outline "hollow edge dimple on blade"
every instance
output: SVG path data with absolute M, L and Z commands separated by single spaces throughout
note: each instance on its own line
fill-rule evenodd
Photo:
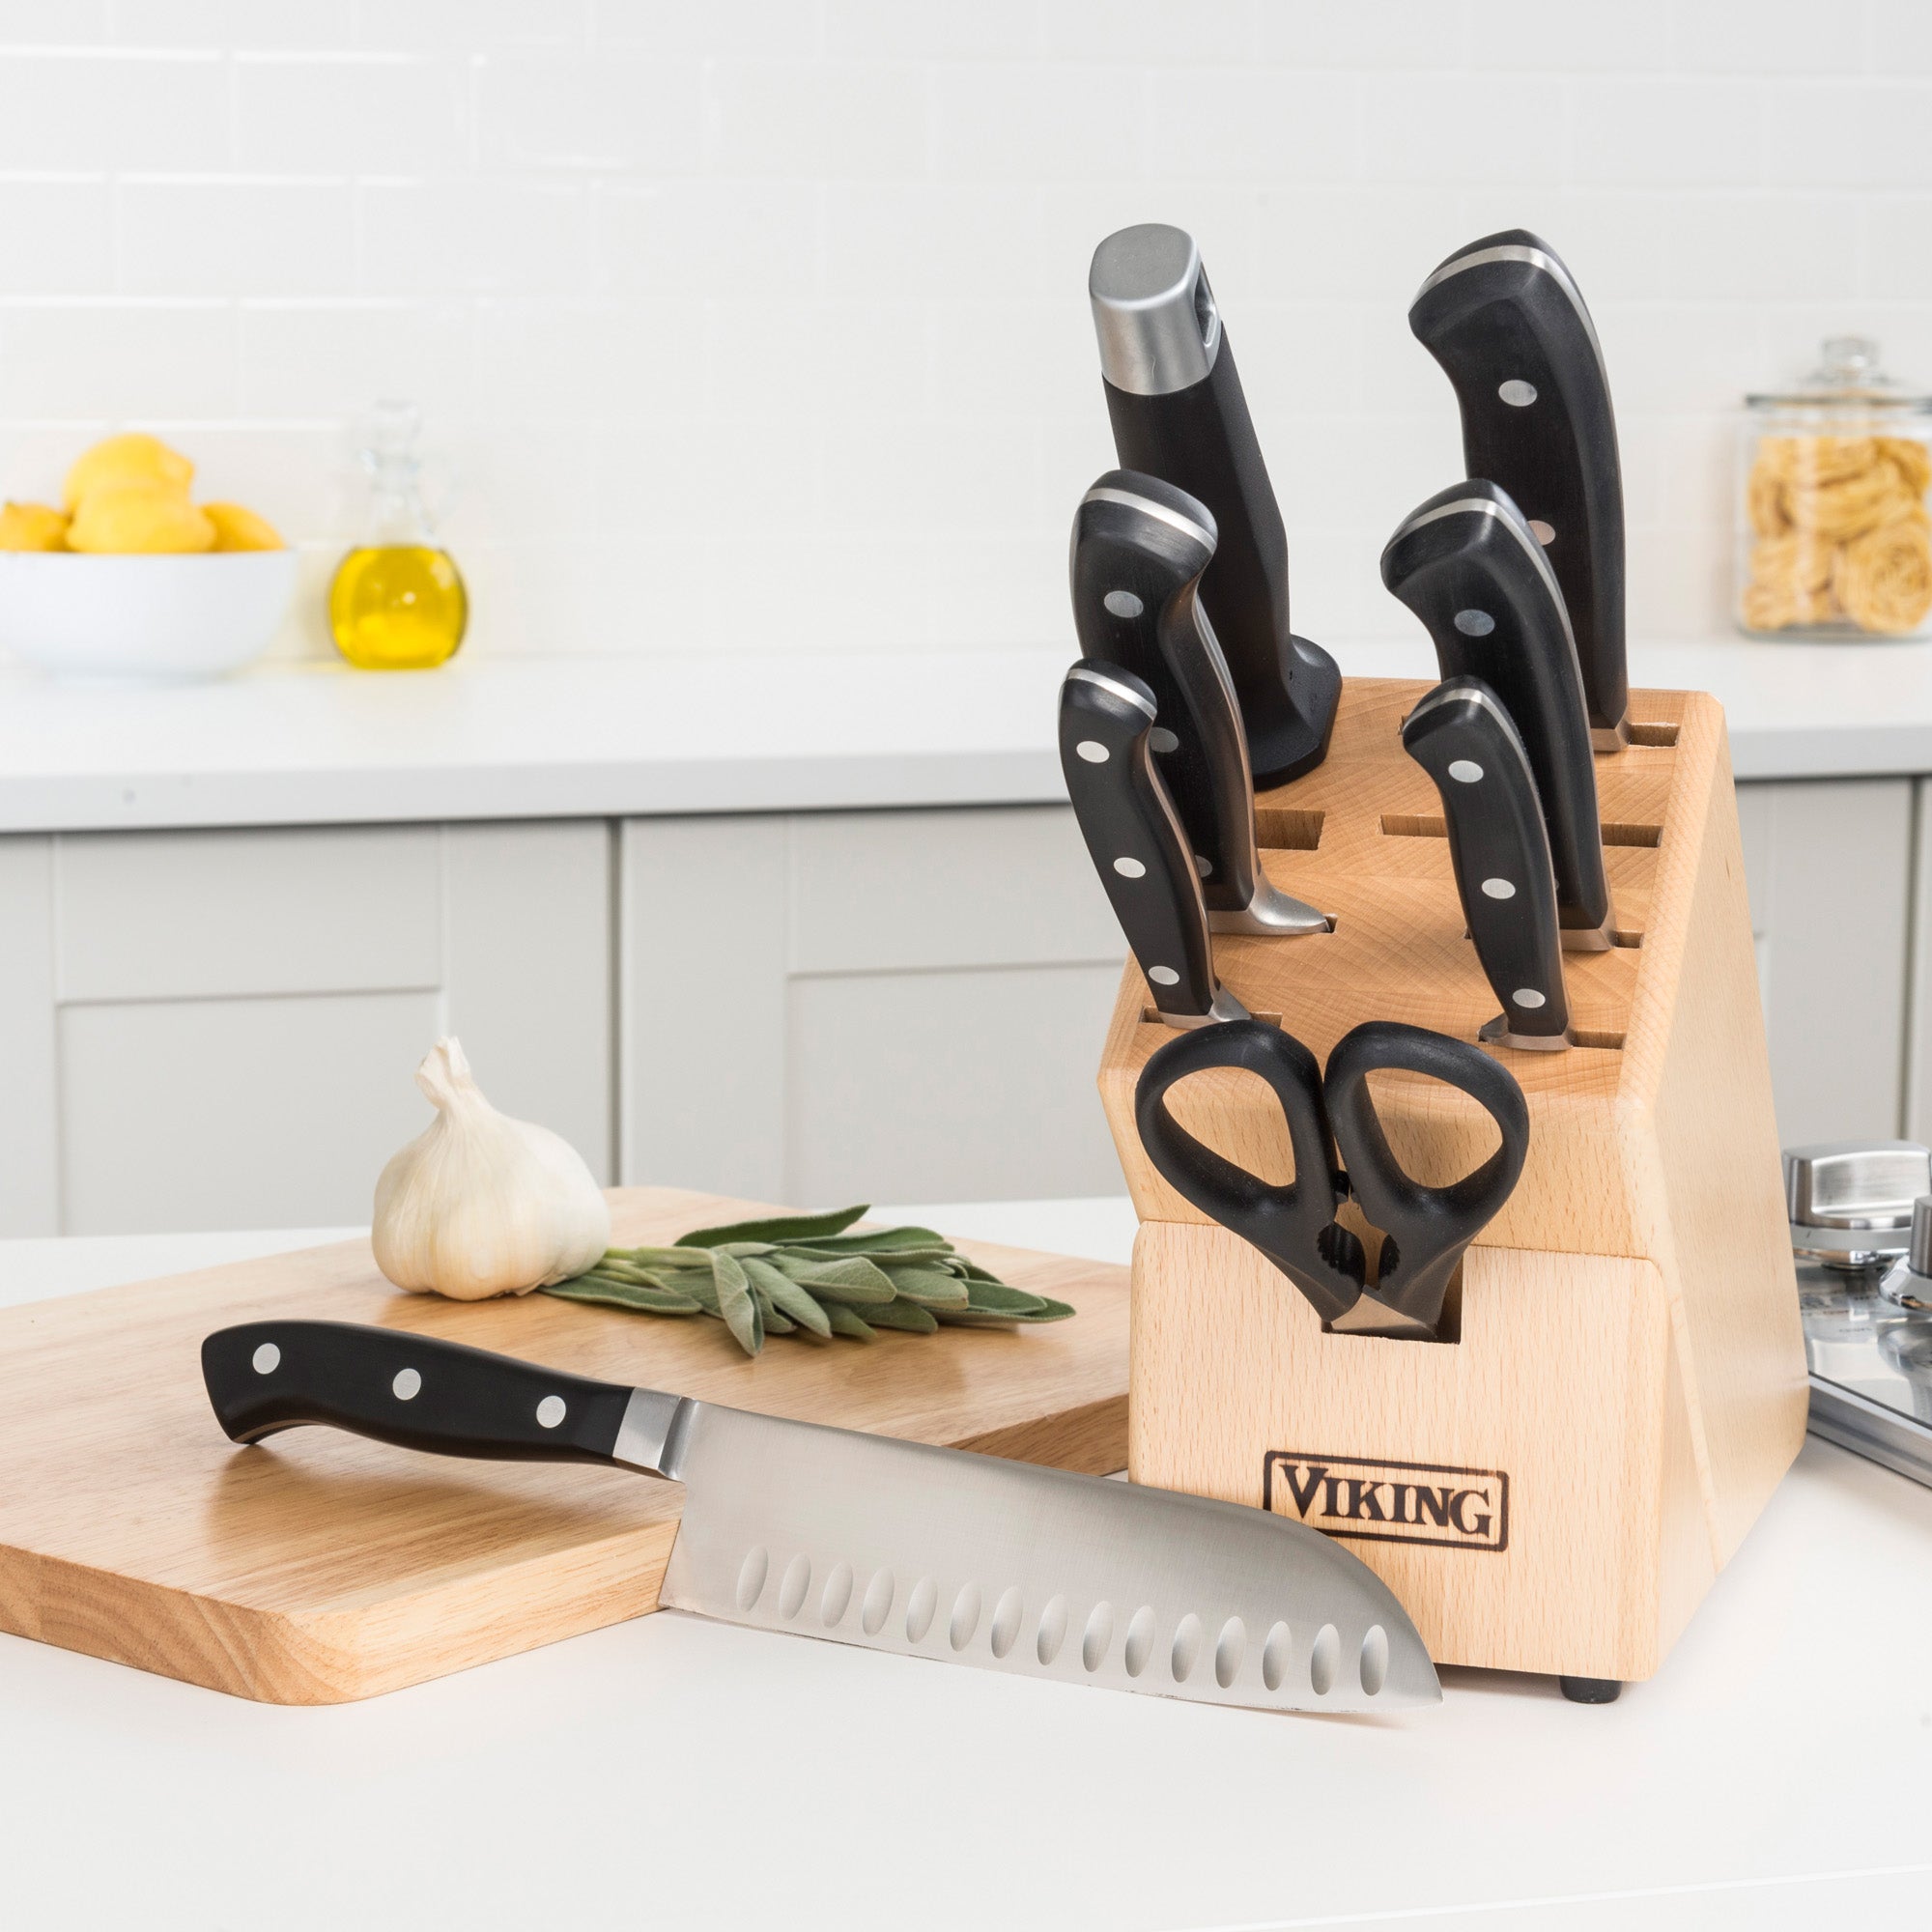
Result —
M 1440 1688 L 1420 1637 L 1391 1591 L 1350 1552 L 1304 1525 L 1253 1508 L 695 1404 L 678 1475 L 688 1488 L 685 1513 L 660 1603 L 742 1625 L 1061 1681 L 1256 1708 L 1386 1713 L 1439 1701 Z

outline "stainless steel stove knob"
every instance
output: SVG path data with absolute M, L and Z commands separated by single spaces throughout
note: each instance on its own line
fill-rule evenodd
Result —
M 1822 1143 L 1786 1150 L 1782 1158 L 1793 1250 L 1800 1258 L 1838 1269 L 1856 1270 L 1888 1262 L 1907 1252 L 1913 1200 L 1932 1189 L 1932 1154 L 1924 1146 L 1905 1141 Z
M 1916 1310 L 1932 1310 L 1932 1194 L 1920 1194 L 1913 1203 L 1907 1253 L 1887 1271 L 1880 1284 L 1881 1293 L 1897 1304 Z

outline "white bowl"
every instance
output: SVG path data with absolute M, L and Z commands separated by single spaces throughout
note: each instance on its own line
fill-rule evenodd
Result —
M 297 584 L 298 555 L 292 548 L 273 551 L 149 555 L 82 554 L 68 553 L 0 553 L 0 647 L 49 672 L 71 677 L 167 680 L 212 677 L 232 670 L 265 651 L 287 613 Z

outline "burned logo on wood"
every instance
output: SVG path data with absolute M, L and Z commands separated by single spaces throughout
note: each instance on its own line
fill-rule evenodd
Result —
M 1264 1460 L 1263 1508 L 1296 1519 L 1334 1537 L 1498 1552 L 1508 1548 L 1509 1477 L 1505 1471 L 1369 1460 L 1290 1451 L 1268 1451 Z

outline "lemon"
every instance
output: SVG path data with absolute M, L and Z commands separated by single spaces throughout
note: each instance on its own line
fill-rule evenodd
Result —
M 43 504 L 9 500 L 0 509 L 0 551 L 54 552 L 65 549 L 69 519 L 63 511 Z
M 216 525 L 177 487 L 150 480 L 107 483 L 90 489 L 80 501 L 67 531 L 69 549 L 100 554 L 156 554 L 208 552 L 216 542 Z
M 286 547 L 278 532 L 261 516 L 239 503 L 211 502 L 201 505 L 202 512 L 215 526 L 214 550 L 221 552 L 279 550 Z
M 70 469 L 64 484 L 64 500 L 69 512 L 76 511 L 86 495 L 106 485 L 138 482 L 164 486 L 185 497 L 194 474 L 193 464 L 153 436 L 142 433 L 128 433 L 108 438 L 86 450 Z

